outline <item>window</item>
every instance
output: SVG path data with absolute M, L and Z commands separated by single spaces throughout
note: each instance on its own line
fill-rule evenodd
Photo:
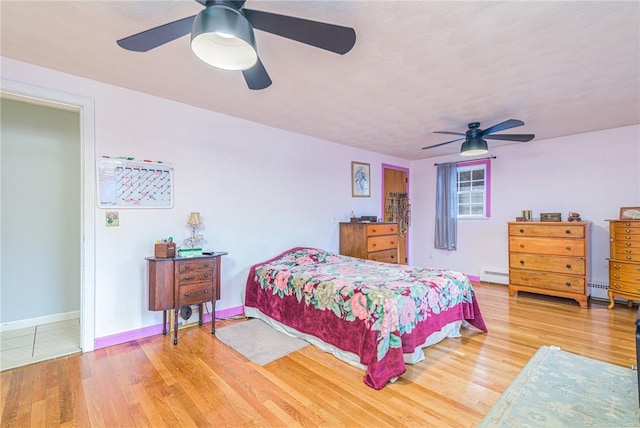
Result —
M 459 163 L 457 166 L 457 214 L 459 219 L 472 218 L 490 218 L 490 160 L 481 160 Z

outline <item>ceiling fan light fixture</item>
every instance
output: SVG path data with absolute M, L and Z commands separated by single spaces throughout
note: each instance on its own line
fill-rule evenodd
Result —
M 466 139 L 462 145 L 460 154 L 464 156 L 472 156 L 486 154 L 488 151 L 488 146 L 487 141 L 480 137 Z
M 244 16 L 239 10 L 223 5 L 215 5 L 204 8 L 195 18 L 191 35 L 191 49 L 198 58 L 207 64 L 220 69 L 237 71 L 249 69 L 255 65 L 258 59 L 254 33 L 252 27 Z

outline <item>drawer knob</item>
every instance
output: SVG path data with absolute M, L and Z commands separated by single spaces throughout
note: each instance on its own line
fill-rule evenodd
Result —
M 629 233 L 631 232 L 630 229 L 625 229 L 627 230 L 624 232 Z
M 632 224 L 629 222 L 625 222 L 626 227 L 627 226 L 630 226 Z
M 566 229 L 565 232 L 567 234 L 571 234 L 571 230 L 570 229 Z
M 572 267 L 572 265 L 570 264 L 566 264 L 566 268 L 569 269 L 573 268 Z
M 188 281 L 189 280 L 192 278 L 188 276 L 184 276 L 186 277 L 184 279 Z
M 208 278 L 209 274 L 208 276 L 208 273 L 205 273 L 204 276 L 206 278 Z
M 632 260 L 632 258 L 633 257 L 629 256 L 624 257 L 628 260 Z
M 614 288 L 616 289 L 620 289 L 621 287 L 621 285 L 619 284 L 614 283 Z
M 628 240 L 632 238 L 628 235 L 625 236 L 625 238 Z
M 566 282 L 565 285 L 565 286 L 570 287 L 571 287 L 571 283 L 570 282 Z
M 630 242 L 626 242 L 625 245 L 627 246 L 631 246 L 631 243 Z
M 614 264 L 614 269 L 618 269 L 618 271 L 621 267 L 621 265 Z
M 208 291 L 210 290 L 206 289 L 204 290 L 204 294 L 208 294 Z
M 189 265 L 185 265 L 184 269 L 185 267 L 185 271 L 186 269 L 190 269 L 190 266 Z
M 376 231 L 376 229 L 374 228 L 372 228 L 372 233 L 375 233 Z
M 522 229 L 519 229 L 520 234 L 521 233 L 524 233 L 524 229 L 520 228 Z
M 572 247 L 571 246 L 567 246 L 565 247 L 567 251 L 570 251 Z
M 640 282 L 640 277 L 637 277 L 635 278 L 636 282 Z
M 620 279 L 622 276 L 619 274 L 615 274 L 613 275 L 615 279 Z
M 371 245 L 374 247 L 376 247 L 376 244 L 374 243 Z
M 524 260 L 520 260 L 521 267 L 522 266 L 524 266 L 525 262 Z
M 520 248 L 524 248 L 524 244 L 522 243 L 518 246 L 520 246 Z
M 204 267 L 208 267 L 209 265 L 209 263 L 205 263 L 204 266 Z
M 631 253 L 631 249 L 626 249 L 625 252 L 629 254 Z
M 187 297 L 191 294 L 188 292 L 186 292 L 184 293 L 185 297 Z
M 390 244 L 395 246 L 396 245 L 394 241 L 390 241 Z
M 640 267 L 636 267 L 635 270 L 638 272 L 640 272 Z

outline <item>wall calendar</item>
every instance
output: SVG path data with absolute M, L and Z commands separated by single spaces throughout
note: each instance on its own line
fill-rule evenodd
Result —
M 130 158 L 103 157 L 98 159 L 97 164 L 99 203 L 99 207 L 105 208 L 117 207 L 122 208 L 173 208 L 173 169 L 170 164 L 145 160 L 140 162 Z

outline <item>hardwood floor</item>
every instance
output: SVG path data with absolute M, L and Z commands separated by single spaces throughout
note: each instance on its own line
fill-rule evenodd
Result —
M 635 364 L 634 322 L 636 310 L 620 304 L 610 311 L 604 302 L 591 302 L 589 309 L 581 310 L 575 301 L 522 293 L 516 298 L 509 298 L 505 285 L 475 284 L 475 290 L 490 333 L 484 334 L 471 327 L 463 330 L 461 339 L 448 339 L 426 350 L 426 361 L 407 367 L 407 372 L 396 382 L 377 392 L 363 384 L 362 371 L 310 346 L 262 367 L 255 365 L 210 335 L 206 327 L 185 329 L 180 335 L 180 344 L 174 348 L 170 337 L 160 335 L 87 353 L 64 357 L 0 373 L 1 389 L 1 426 L 103 426 L 107 427 L 213 426 L 253 427 L 284 426 L 366 427 L 403 426 L 471 427 L 477 425 L 540 345 L 556 345 L 570 352 L 627 367 Z M 227 323 L 240 321 L 218 321 L 218 329 Z

